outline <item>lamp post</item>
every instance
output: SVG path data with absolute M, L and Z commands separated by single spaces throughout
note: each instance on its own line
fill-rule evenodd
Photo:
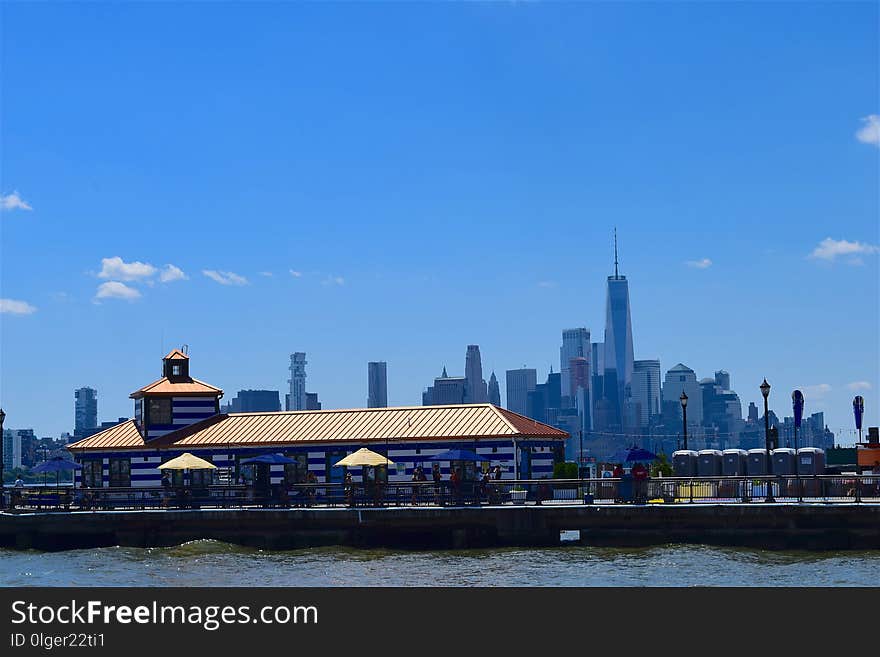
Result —
M 766 474 L 770 476 L 772 469 L 772 460 L 770 454 L 769 410 L 768 407 L 768 399 L 771 387 L 765 378 L 760 386 L 761 393 L 764 401 L 765 435 L 766 465 Z M 767 494 L 764 502 L 775 502 L 772 493 L 772 482 L 768 478 L 767 483 Z
M 681 409 L 682 407 L 683 429 L 683 449 L 688 451 L 687 423 L 687 417 L 686 412 L 688 397 L 683 390 L 680 397 Z
M 3 451 L 3 425 L 6 415 L 4 411 L 0 407 L 0 510 L 5 509 L 5 499 L 4 495 L 5 491 L 3 475 L 4 458 Z
M 578 432 L 579 436 L 579 452 L 578 465 L 579 479 L 582 478 L 583 453 L 583 431 L 581 428 Z

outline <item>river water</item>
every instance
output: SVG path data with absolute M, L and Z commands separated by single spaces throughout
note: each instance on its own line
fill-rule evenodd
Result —
M 571 544 L 549 549 L 494 549 L 434 551 L 366 550 L 334 547 L 283 551 L 265 551 L 205 540 L 168 548 L 104 548 L 51 553 L 0 549 L 0 586 L 499 586 L 842 586 L 876 585 L 880 564 L 880 552 L 784 552 L 691 545 L 672 545 L 633 549 L 583 547 Z

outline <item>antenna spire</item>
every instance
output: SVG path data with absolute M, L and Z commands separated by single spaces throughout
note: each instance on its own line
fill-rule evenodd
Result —
M 615 272 L 615 279 L 619 279 L 618 268 L 618 254 L 617 241 L 616 226 L 614 229 L 614 252 L 615 260 L 614 258 Z

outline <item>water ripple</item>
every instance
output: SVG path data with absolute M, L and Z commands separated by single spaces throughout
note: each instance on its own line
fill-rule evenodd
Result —
M 586 547 L 574 545 L 544 549 L 513 548 L 443 551 L 363 550 L 339 547 L 312 548 L 288 551 L 265 551 L 203 539 L 168 548 L 129 548 L 119 547 L 51 553 L 0 549 L 0 586 L 38 586 L 45 585 L 94 586 L 560 586 L 855 586 L 871 584 L 880 568 L 880 551 L 858 552 L 781 552 L 739 548 L 721 548 L 697 545 L 672 545 L 632 549 Z

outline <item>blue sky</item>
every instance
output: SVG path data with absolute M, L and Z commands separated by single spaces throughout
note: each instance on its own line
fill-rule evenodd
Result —
M 390 404 L 418 404 L 421 391 L 442 368 L 463 374 L 466 344 L 480 343 L 486 375 L 527 364 L 543 379 L 557 360 L 562 328 L 587 325 L 600 340 L 604 323 L 604 282 L 612 267 L 611 230 L 619 229 L 622 271 L 630 280 L 636 358 L 660 358 L 663 371 L 682 361 L 703 377 L 727 368 L 744 405 L 758 400 L 762 376 L 771 381 L 776 412 L 789 413 L 791 389 L 804 389 L 807 413 L 824 410 L 831 429 L 851 428 L 851 398 L 865 395 L 867 423 L 878 423 L 878 243 L 878 13 L 877 4 L 537 4 L 2 4 L 1 330 L 0 396 L 9 427 L 34 427 L 41 436 L 72 430 L 74 387 L 98 387 L 100 420 L 131 414 L 130 392 L 159 376 L 162 352 L 188 343 L 194 375 L 234 393 L 240 388 L 284 389 L 289 352 L 308 352 L 308 390 L 318 392 L 326 408 L 365 405 L 367 360 L 387 360 Z

